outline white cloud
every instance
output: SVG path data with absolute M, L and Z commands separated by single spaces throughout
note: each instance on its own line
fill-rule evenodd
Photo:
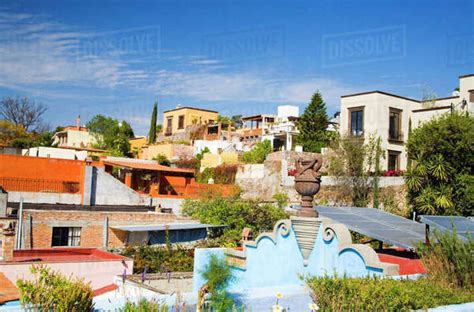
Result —
M 315 77 L 304 77 L 297 79 L 276 79 L 249 72 L 241 73 L 190 72 L 183 72 L 162 70 L 156 73 L 156 81 L 152 87 L 152 90 L 163 95 L 179 95 L 203 101 L 230 101 L 301 104 L 308 103 L 313 93 L 317 90 L 321 91 L 327 103 L 334 108 L 339 107 L 339 99 L 341 95 L 354 92 L 353 88 L 340 82 L 334 80 Z
M 171 55 L 163 57 L 158 65 L 162 68 L 174 68 L 157 70 L 152 68 L 146 63 L 140 64 L 137 58 L 127 58 L 114 54 L 87 54 L 81 52 L 81 40 L 90 40 L 95 34 L 82 32 L 60 23 L 47 22 L 36 16 L 6 12 L 0 10 L 0 86 L 21 90 L 29 90 L 37 94 L 43 92 L 43 96 L 71 98 L 71 91 L 63 91 L 62 87 L 93 89 L 98 89 L 105 93 L 115 90 L 146 91 L 150 93 L 179 97 L 196 101 L 231 102 L 245 102 L 303 104 L 308 103 L 314 91 L 320 89 L 328 105 L 337 110 L 340 96 L 354 91 L 350 86 L 339 81 L 311 76 L 283 79 L 272 76 L 263 72 L 228 69 L 223 62 L 211 59 L 204 55 Z M 93 94 L 79 94 L 75 95 L 86 99 Z

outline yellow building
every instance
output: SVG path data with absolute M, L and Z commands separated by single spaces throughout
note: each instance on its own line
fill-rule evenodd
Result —
M 201 165 L 200 169 L 202 173 L 206 168 L 214 168 L 220 165 L 226 164 L 229 165 L 235 164 L 239 164 L 238 155 L 236 152 L 223 152 L 219 154 L 217 154 L 205 153 L 201 161 Z
M 216 121 L 218 116 L 218 112 L 204 109 L 188 107 L 177 107 L 176 109 L 168 110 L 163 113 L 163 119 L 164 129 L 163 129 L 165 136 L 169 136 L 176 133 L 185 132 L 186 127 L 198 124 L 208 124 L 212 123 Z

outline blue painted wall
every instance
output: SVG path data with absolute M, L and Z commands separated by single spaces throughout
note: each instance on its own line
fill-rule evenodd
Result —
M 303 257 L 298 245 L 293 228 L 287 234 L 277 231 L 275 242 L 269 237 L 263 237 L 258 243 L 256 247 L 247 246 L 246 269 L 232 268 L 234 279 L 228 290 L 232 292 L 239 292 L 254 288 L 281 286 L 304 285 L 300 277 L 310 275 L 314 276 L 331 275 L 335 273 L 341 276 L 345 274 L 352 277 L 371 275 L 383 275 L 382 270 L 366 266 L 363 258 L 355 249 L 346 249 L 340 251 L 339 243 L 336 236 L 326 242 L 323 238 L 323 231 L 320 229 L 308 260 L 308 265 L 304 266 Z M 224 257 L 225 249 L 195 249 L 193 292 L 198 290 L 205 283 L 200 274 L 206 265 L 210 254 L 214 254 Z

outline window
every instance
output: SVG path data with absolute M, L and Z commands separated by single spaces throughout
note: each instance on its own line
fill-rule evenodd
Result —
M 167 117 L 167 122 L 165 135 L 171 135 L 172 133 L 172 117 Z
M 185 116 L 184 115 L 180 115 L 178 118 L 178 129 L 184 129 L 184 120 Z
M 399 158 L 400 152 L 396 151 L 390 151 L 389 149 L 388 154 L 388 161 L 387 170 L 391 171 L 398 170 L 399 170 Z
M 80 246 L 81 231 L 81 227 L 53 227 L 52 242 L 52 247 L 63 246 L 69 246 L 73 247 L 76 246 Z
M 349 120 L 350 134 L 354 136 L 359 136 L 363 135 L 364 131 L 363 122 L 364 122 L 363 118 L 364 112 L 363 106 L 358 108 L 350 108 L 349 110 L 350 118 Z
M 402 133 L 400 129 L 401 129 L 401 113 L 402 111 L 398 109 L 390 108 L 389 115 L 389 140 L 402 141 L 403 141 Z

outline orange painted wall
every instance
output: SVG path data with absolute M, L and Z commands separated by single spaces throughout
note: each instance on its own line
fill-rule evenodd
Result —
M 85 168 L 85 162 L 77 160 L 70 160 L 47 158 L 10 155 L 0 155 L 0 178 L 18 178 L 31 179 L 79 182 L 81 193 L 83 189 Z

